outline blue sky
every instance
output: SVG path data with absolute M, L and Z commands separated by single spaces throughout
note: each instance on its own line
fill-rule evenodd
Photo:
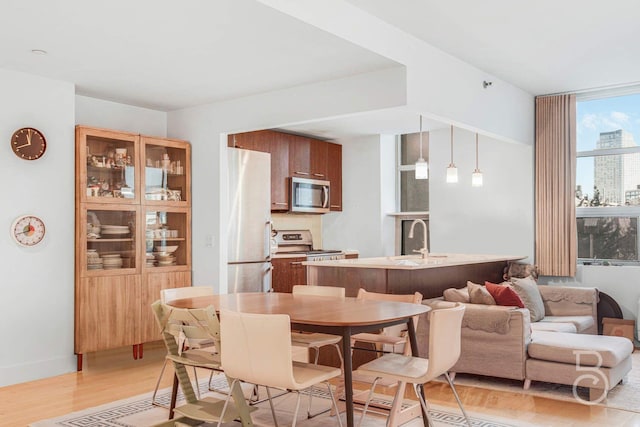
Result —
M 640 144 L 640 94 L 584 101 L 577 101 L 577 152 L 594 149 L 600 133 L 622 129 L 632 133 L 636 144 Z M 582 186 L 583 191 L 591 197 L 593 193 L 593 158 L 578 159 L 576 183 Z

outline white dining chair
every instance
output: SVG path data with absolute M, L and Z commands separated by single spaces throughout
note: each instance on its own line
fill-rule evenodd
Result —
M 318 360 L 320 352 L 320 348 L 326 346 L 332 346 L 336 349 L 340 362 L 340 366 L 341 372 L 344 368 L 344 362 L 342 353 L 339 344 L 342 340 L 341 336 L 322 333 L 308 333 L 292 331 L 291 336 L 291 342 L 293 346 L 300 347 L 304 347 L 308 349 L 313 349 L 315 354 L 314 364 L 318 364 Z M 292 295 L 319 296 L 340 298 L 345 299 L 345 288 L 341 287 L 305 285 L 294 285 L 292 291 Z M 307 413 L 308 419 L 325 412 L 320 412 L 315 414 L 311 414 L 312 397 L 314 395 L 310 392 Z
M 430 425 L 434 425 L 429 415 L 429 410 L 427 402 L 418 386 L 434 379 L 440 375 L 444 375 L 465 418 L 467 425 L 471 427 L 471 423 L 468 417 L 448 372 L 455 364 L 460 356 L 461 346 L 461 328 L 465 307 L 463 303 L 442 303 L 429 313 L 429 353 L 428 358 L 424 358 L 392 353 L 385 354 L 378 358 L 359 367 L 354 373 L 375 378 L 372 385 L 360 419 L 359 426 L 362 422 L 369 406 L 377 381 L 383 378 L 397 381 L 399 385 L 398 389 L 405 389 L 400 384 L 411 383 Z M 396 393 L 394 400 L 394 407 L 397 400 L 402 400 L 404 393 Z
M 243 313 L 226 310 L 220 310 L 220 320 L 222 351 L 222 365 L 226 375 L 232 380 L 231 389 L 240 381 L 266 387 L 274 423 L 277 427 L 277 420 L 271 396 L 270 388 L 297 392 L 297 399 L 291 427 L 295 427 L 300 403 L 300 392 L 322 382 L 326 383 L 333 406 L 337 410 L 337 406 L 329 380 L 341 376 L 341 370 L 333 367 L 293 361 L 292 354 L 290 317 L 285 314 L 265 314 Z M 336 416 L 339 425 L 342 426 L 340 415 Z M 230 400 L 228 395 L 225 407 Z

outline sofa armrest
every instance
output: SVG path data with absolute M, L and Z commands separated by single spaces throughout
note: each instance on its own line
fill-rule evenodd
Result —
M 593 326 L 580 333 L 597 334 L 598 329 L 597 320 L 597 306 L 599 298 L 597 288 L 578 287 L 539 285 L 538 287 L 544 303 L 545 311 L 545 316 L 590 316 L 593 320 Z
M 527 309 L 489 305 L 472 304 L 466 303 L 461 335 L 461 353 L 457 363 L 451 371 L 494 376 L 523 380 L 526 355 L 526 349 L 531 339 L 530 315 Z M 429 318 L 424 318 L 419 321 L 417 334 L 420 356 L 427 356 L 429 344 Z M 432 305 L 425 299 L 424 304 Z

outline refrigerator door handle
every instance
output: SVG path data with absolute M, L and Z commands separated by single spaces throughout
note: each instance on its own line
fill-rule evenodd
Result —
M 264 251 L 263 255 L 265 260 L 270 260 L 271 252 L 271 235 L 273 226 L 273 222 L 271 220 L 267 220 L 265 223 L 264 238 Z
M 263 276 L 263 292 L 274 292 L 273 288 L 272 287 L 272 274 L 273 266 L 270 264 L 268 268 L 264 271 Z

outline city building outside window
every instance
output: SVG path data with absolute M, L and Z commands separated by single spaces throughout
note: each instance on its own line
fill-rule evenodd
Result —
M 640 215 L 640 124 L 640 94 L 595 99 L 577 99 L 577 152 L 575 201 L 576 205 L 578 256 L 579 264 L 638 264 L 639 258 L 638 219 Z

